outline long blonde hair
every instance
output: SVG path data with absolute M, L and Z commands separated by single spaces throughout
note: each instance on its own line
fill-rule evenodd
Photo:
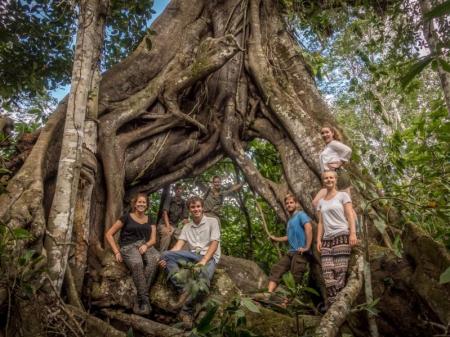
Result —
M 342 141 L 342 136 L 340 132 L 333 126 L 329 123 L 324 123 L 321 128 L 321 129 L 326 128 L 330 129 L 330 130 L 333 134 L 333 139 L 338 141 Z

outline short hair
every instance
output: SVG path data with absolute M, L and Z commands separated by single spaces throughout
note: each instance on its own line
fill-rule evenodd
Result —
M 176 183 L 175 185 L 175 189 L 183 189 L 184 188 L 182 183 Z
M 190 205 L 197 202 L 200 202 L 202 207 L 204 206 L 204 202 L 202 198 L 198 196 L 193 196 L 189 198 L 186 203 L 187 207 L 190 208 Z
M 132 198 L 130 202 L 131 211 L 134 211 L 134 207 L 135 207 L 137 201 L 140 197 L 144 197 L 146 199 L 147 205 L 147 209 L 149 206 L 149 202 L 148 195 L 141 192 L 137 193 L 132 197 Z
M 286 194 L 284 198 L 284 200 L 285 204 L 287 200 L 291 198 L 296 202 L 299 203 L 299 201 L 297 197 L 292 193 L 290 193 L 290 192 Z
M 213 176 L 212 181 L 214 181 L 216 179 L 222 180 L 221 179 L 218 175 L 214 175 L 216 176 Z
M 340 132 L 334 126 L 329 123 L 324 123 L 321 128 L 321 129 L 326 128 L 330 129 L 333 134 L 333 137 L 335 140 L 342 141 L 342 136 Z

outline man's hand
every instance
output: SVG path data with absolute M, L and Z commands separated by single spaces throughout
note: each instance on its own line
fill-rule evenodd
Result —
M 201 261 L 200 259 L 199 263 L 198 261 L 196 265 L 205 266 L 207 264 L 207 260 L 206 262 L 203 258 Z
M 165 234 L 172 235 L 172 234 L 174 231 L 174 227 L 171 225 L 167 225 L 169 226 L 164 226 L 162 231 L 164 235 Z
M 305 251 L 306 253 L 309 249 L 302 247 L 300 249 L 299 247 L 297 251 L 301 256 Z

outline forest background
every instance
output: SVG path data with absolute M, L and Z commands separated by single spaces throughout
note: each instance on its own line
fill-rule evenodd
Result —
M 303 47 L 303 52 L 318 86 L 350 140 L 354 152 L 352 160 L 362 165 L 363 172 L 375 178 L 381 196 L 395 199 L 395 204 L 411 222 L 419 224 L 433 237 L 450 247 L 449 155 L 450 128 L 448 112 L 439 77 L 438 67 L 448 73 L 449 2 L 443 2 L 425 21 L 418 0 L 373 6 L 363 3 L 358 7 L 344 5 L 342 10 L 323 9 L 311 2 L 284 0 L 286 22 L 292 33 Z M 3 188 L 13 168 L 5 164 L 18 152 L 17 145 L 26 134 L 32 134 L 42 126 L 69 84 L 76 27 L 76 14 L 74 4 L 68 1 L 19 1 L 4 3 L 1 8 L 0 71 L 1 84 L 0 94 L 2 114 L 14 120 L 14 131 L 2 137 L 2 183 Z M 226 201 L 223 216 L 223 248 L 226 254 L 255 259 L 267 270 L 277 256 L 275 246 L 267 244 L 267 236 L 263 227 L 262 213 L 271 232 L 281 235 L 285 229 L 269 206 L 246 186 Z M 151 32 L 147 31 L 150 24 L 169 1 L 142 0 L 129 4 L 125 1 L 112 1 L 111 13 L 107 26 L 101 68 L 105 70 L 125 57 L 145 37 L 151 49 Z M 248 146 L 247 153 L 264 176 L 275 181 L 282 179 L 279 157 L 273 146 L 261 140 L 254 140 Z M 185 181 L 187 193 L 203 193 L 213 175 L 222 176 L 225 183 L 232 184 L 242 179 L 231 160 L 224 159 L 202 175 Z M 436 50 L 431 50 L 424 34 L 424 25 L 434 17 L 439 22 L 437 35 L 441 39 Z M 152 212 L 158 213 L 162 191 L 152 194 Z M 396 251 L 401 255 L 402 245 L 398 233 L 394 233 Z M 258 211 L 257 202 L 263 210 Z
M 270 64 L 276 74 L 288 73 L 292 63 L 306 61 L 306 71 L 302 75 L 307 87 L 312 77 L 353 149 L 353 172 L 362 171 L 354 182 L 356 191 L 364 195 L 359 204 L 360 216 L 373 205 L 384 213 L 382 217 L 372 216 L 372 223 L 389 249 L 395 253 L 397 261 L 423 275 L 418 265 L 426 264 L 426 270 L 439 271 L 441 285 L 450 282 L 450 269 L 444 258 L 450 245 L 449 165 L 450 115 L 449 15 L 450 1 L 307 1 L 286 0 L 265 2 L 281 12 L 282 28 L 302 47 L 280 56 L 281 51 L 270 49 L 280 41 L 265 35 L 268 60 L 288 57 L 288 63 Z M 45 139 L 49 136 L 40 128 L 46 124 L 52 129 L 50 114 L 65 108 L 64 103 L 55 108 L 69 82 L 78 80 L 71 71 L 84 56 L 75 37 L 86 25 L 78 25 L 77 19 L 92 9 L 81 4 L 99 5 L 100 21 L 106 19 L 104 39 L 101 43 L 100 71 L 114 77 L 126 62 L 125 58 L 136 48 L 141 54 L 152 53 L 152 41 L 158 41 L 158 32 L 149 29 L 150 23 L 167 3 L 149 0 L 129 1 L 40 1 L 9 1 L 0 3 L 0 33 L 1 165 L 1 189 L 4 205 L 2 214 L 10 214 L 8 227 L 1 224 L 0 256 L 5 273 L 0 283 L 12 293 L 14 289 L 34 294 L 37 288 L 23 281 L 29 265 L 39 264 L 43 242 L 48 257 L 47 268 L 57 268 L 55 287 L 61 287 L 68 250 L 60 247 L 65 237 L 55 240 L 52 213 L 59 201 L 65 209 L 75 208 L 74 196 L 64 204 L 58 196 L 51 201 L 54 192 L 65 192 L 65 188 L 55 188 L 55 161 L 48 155 L 45 175 L 29 160 L 22 166 L 38 137 Z M 301 173 L 306 176 L 297 180 L 290 165 L 301 163 L 311 154 L 302 143 L 312 139 L 319 144 L 317 129 L 305 134 L 303 123 L 297 123 L 290 136 L 304 152 L 294 158 L 269 136 L 267 142 L 255 136 L 238 140 L 232 145 L 221 139 L 226 156 L 210 168 L 208 164 L 223 156 L 206 149 L 206 171 L 190 169 L 193 177 L 181 172 L 187 195 L 204 193 L 213 175 L 221 175 L 226 185 L 248 180 L 240 191 L 227 198 L 222 217 L 223 250 L 225 254 L 254 260 L 267 272 L 283 248 L 269 243 L 267 232 L 280 236 L 286 230 L 279 204 L 281 191 L 276 186 L 292 186 L 305 208 L 309 207 L 317 177 L 309 172 L 312 165 Z M 108 226 L 122 209 L 121 201 L 125 193 L 119 171 L 108 173 L 108 163 L 121 167 L 119 156 L 93 152 L 94 163 L 102 156 L 104 177 L 100 174 L 94 179 L 84 172 L 82 191 L 88 194 L 97 178 L 96 213 L 87 211 L 87 215 L 107 213 L 89 221 L 77 220 L 85 226 L 96 224 L 89 244 L 76 242 L 83 249 L 79 255 L 86 258 L 89 248 L 101 248 L 88 256 L 104 264 L 109 254 L 101 252 L 103 222 Z M 220 13 L 221 5 L 231 11 L 226 30 L 232 16 L 236 27 L 243 21 L 242 29 L 234 31 L 251 50 L 252 42 L 246 40 L 247 7 L 254 14 L 259 2 L 242 0 L 233 7 L 227 1 L 205 2 L 211 13 Z M 423 261 L 415 255 L 411 260 L 411 243 L 403 230 L 414 223 L 447 248 L 445 253 L 426 241 L 420 242 L 427 249 Z M 165 166 L 151 168 L 152 161 L 127 182 L 129 191 L 145 187 L 145 179 Z M 153 214 L 159 213 L 162 199 L 169 191 L 169 186 L 160 189 L 156 182 L 151 197 Z M 157 116 L 161 102 L 174 114 L 171 83 L 167 81 L 164 95 L 153 107 Z M 205 132 L 197 121 L 184 117 L 190 127 L 182 126 L 181 130 L 191 132 L 194 139 Z M 310 113 L 319 121 L 327 118 L 326 106 L 313 103 L 314 108 Z M 193 108 L 206 102 L 202 87 L 193 80 L 192 88 L 199 91 Z M 9 248 L 19 249 L 31 242 L 38 251 L 24 250 L 23 255 L 11 255 Z M 129 132 L 151 123 L 139 120 L 119 131 Z M 193 62 L 188 69 L 195 78 L 205 64 Z M 270 98 L 261 96 L 253 107 L 261 106 L 261 115 Z M 128 80 L 139 82 L 139 72 L 125 79 L 120 88 L 128 88 Z M 115 82 L 109 79 L 112 90 L 103 92 L 112 95 L 130 94 L 116 91 Z M 268 15 L 267 8 L 260 13 L 267 23 L 280 22 Z M 253 15 L 250 38 L 254 40 L 258 19 Z M 252 177 L 251 165 L 255 167 L 265 190 Z M 241 141 L 245 148 L 245 159 L 232 147 L 241 145 Z M 78 271 L 79 285 L 83 286 L 84 268 L 73 268 Z M 232 74 L 237 63 L 220 64 Z M 433 309 L 445 313 L 445 303 L 433 304 Z M 421 294 L 423 300 L 442 298 L 437 291 L 435 297 Z M 430 283 L 426 280 L 416 288 L 421 292 Z M 193 55 L 181 55 L 179 68 L 184 71 L 183 56 L 188 58 Z M 99 139 L 101 148 L 107 140 L 104 132 Z M 27 185 L 25 194 L 17 187 L 22 182 Z M 19 303 L 20 310 L 25 313 L 29 305 Z M 436 257 L 432 267 L 428 261 L 428 255 Z M 44 184 L 42 190 L 33 189 L 40 181 Z M 85 119 L 94 125 L 95 117 L 91 115 Z M 93 89 L 88 95 L 94 102 L 96 94 Z M 81 198 L 89 211 L 91 202 Z M 233 42 L 229 37 L 213 41 Z M 70 225 L 64 228 L 70 237 L 72 229 Z M 315 88 L 306 95 L 312 100 Z M 222 133 L 231 125 L 224 122 Z M 58 167 L 58 176 L 67 177 Z M 199 47 L 198 58 L 206 50 Z M 161 29 L 159 39 L 167 32 Z M 448 332 L 448 326 L 437 326 Z M 92 85 L 100 78 L 93 76 Z M 9 318 L 4 323 L 8 332 Z M 107 11 L 100 6 L 108 3 Z M 45 153 L 49 149 L 36 147 Z M 2 262 L 16 261 L 17 265 Z M 72 115 L 67 111 L 66 120 Z

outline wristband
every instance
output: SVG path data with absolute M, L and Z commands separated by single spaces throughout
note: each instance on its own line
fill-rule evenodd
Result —
M 115 255 L 120 254 L 120 251 L 119 251 L 115 253 Z

